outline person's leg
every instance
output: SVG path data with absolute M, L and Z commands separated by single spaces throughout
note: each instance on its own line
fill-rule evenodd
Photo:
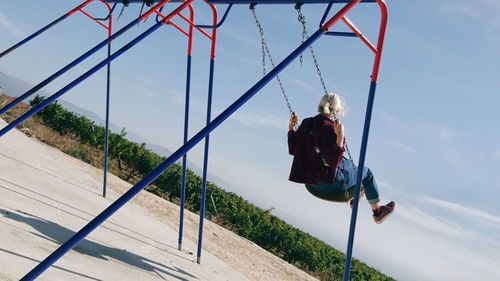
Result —
M 362 184 L 365 190 L 365 194 L 368 201 L 372 207 L 372 209 L 374 209 L 378 208 L 378 203 L 380 202 L 378 188 L 377 184 L 373 175 L 371 171 L 368 167 L 364 167 L 362 175 Z
M 395 208 L 396 204 L 392 201 L 385 205 L 380 206 L 379 203 L 380 202 L 378 188 L 377 184 L 373 175 L 370 169 L 366 167 L 364 167 L 362 175 L 362 184 L 364 188 L 367 200 L 371 206 L 373 213 L 373 218 L 375 222 L 379 224 L 383 222 L 385 219 L 391 215 Z M 356 184 L 357 170 L 354 166 L 348 168 L 349 180 L 348 186 L 353 186 Z
M 373 218 L 376 223 L 380 224 L 392 214 L 396 206 L 396 203 L 392 201 L 385 205 L 381 206 L 378 204 L 380 200 L 379 195 L 377 184 L 372 173 L 370 169 L 364 166 L 363 172 L 362 183 L 365 188 L 365 192 L 367 199 L 371 206 L 373 213 Z
M 369 203 L 373 205 L 377 204 L 380 200 L 379 199 L 378 188 L 372 173 L 369 168 L 365 167 L 362 174 L 362 182 L 361 180 L 362 187 Z M 357 174 L 357 168 L 351 161 L 344 158 L 342 164 L 339 168 L 340 172 L 346 179 L 343 183 L 343 189 L 346 190 L 352 189 L 356 184 Z

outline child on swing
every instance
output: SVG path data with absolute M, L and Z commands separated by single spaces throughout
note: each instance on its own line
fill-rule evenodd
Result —
M 349 201 L 352 208 L 354 188 L 356 181 L 357 169 L 352 162 L 343 157 L 344 149 L 344 126 L 336 117 L 345 115 L 343 99 L 339 95 L 332 93 L 323 95 L 318 107 L 318 115 L 303 120 L 299 128 L 294 130 L 299 118 L 294 112 L 291 116 L 288 127 L 288 141 L 289 153 L 294 157 L 289 180 L 298 183 L 304 184 L 310 193 L 322 199 L 332 201 Z M 373 211 L 373 219 L 379 225 L 395 211 L 396 203 L 392 201 L 385 205 L 379 206 L 380 199 L 376 182 L 369 168 L 364 167 L 362 174 L 362 185 L 364 189 L 359 197 L 365 195 Z

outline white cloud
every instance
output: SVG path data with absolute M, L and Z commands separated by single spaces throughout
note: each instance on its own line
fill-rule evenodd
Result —
M 400 143 L 401 142 L 395 142 L 395 145 L 399 148 L 408 152 L 412 153 L 416 153 L 416 150 L 412 147 L 408 145 Z
M 442 141 L 446 141 L 456 137 L 460 135 L 459 134 L 453 130 L 449 128 L 443 127 L 437 129 L 437 134 Z
M 226 26 L 220 31 L 225 35 L 228 36 L 245 44 L 249 44 L 254 45 L 258 44 L 256 40 L 252 40 L 254 39 L 244 35 L 243 36 L 244 33 L 236 31 L 230 27 Z
M 254 135 L 252 135 L 251 138 L 256 140 L 262 143 L 269 145 L 271 145 L 285 151 L 288 151 L 288 147 L 286 143 L 275 141 L 268 138 L 262 137 L 258 137 Z
M 20 39 L 27 37 L 27 34 L 22 30 L 13 22 L 7 18 L 4 14 L 0 12 L 0 26 L 1 26 L 7 30 L 10 33 L 16 37 Z
M 147 90 L 141 89 L 138 90 L 143 93 L 145 95 L 149 97 L 155 96 L 156 95 L 152 92 Z
M 464 155 L 462 152 L 456 149 L 450 148 L 443 148 L 443 153 L 446 158 L 445 158 L 450 164 L 454 165 L 454 167 L 460 168 L 467 167 Z
M 180 104 L 184 104 L 185 102 L 185 94 L 180 91 L 181 90 L 174 89 L 170 89 L 168 94 L 170 99 L 171 100 L 175 102 Z
M 500 149 L 496 150 L 494 154 L 497 159 L 500 160 Z
M 297 78 L 291 77 L 291 83 L 303 89 L 312 93 L 321 93 L 321 90 L 320 90 L 316 87 L 313 86 L 309 83 L 303 80 Z
M 243 63 L 255 66 L 259 66 L 261 65 L 261 61 L 257 58 L 253 58 L 236 54 L 235 54 L 231 52 L 226 52 L 229 56 L 233 58 L 242 63 Z
M 392 184 L 378 180 L 377 181 L 378 186 L 384 189 L 395 189 L 395 188 Z
M 265 112 L 260 111 L 256 112 L 251 112 L 239 111 L 231 115 L 230 119 L 251 127 L 261 126 L 271 128 L 283 130 L 288 125 L 288 120 L 280 117 L 275 116 Z
M 396 129 L 408 135 L 413 136 L 419 136 L 417 130 L 416 130 L 411 126 L 410 126 L 401 119 L 393 116 L 388 113 L 384 111 L 377 111 L 377 114 L 380 114 L 380 117 L 387 123 L 392 126 Z
M 190 112 L 190 114 L 200 114 L 204 116 L 206 115 L 207 106 L 204 104 L 195 101 L 191 98 L 189 102 Z M 169 99 L 174 102 L 180 104 L 184 106 L 185 102 L 185 93 L 180 90 L 176 89 L 170 89 L 167 94 L 169 95 Z M 212 108 L 212 112 L 217 112 L 217 110 L 213 109 Z
M 151 85 L 157 85 L 158 83 L 159 82 L 152 79 L 142 76 L 139 76 L 137 79 L 143 83 Z
M 449 236 L 457 238 L 463 235 L 463 230 L 458 224 L 444 220 L 439 217 L 430 214 L 414 206 L 407 204 L 409 205 L 398 206 L 398 215 L 415 226 L 416 225 L 422 228 L 438 233 L 442 235 Z
M 500 24 L 498 21 L 498 15 L 500 12 L 500 1 L 482 0 L 471 1 L 465 0 L 452 0 L 454 1 L 443 2 L 444 5 L 441 8 L 444 13 L 448 15 L 456 16 L 458 14 L 478 21 L 496 27 L 500 26 Z
M 451 212 L 459 216 L 464 217 L 469 217 L 475 220 L 476 222 L 495 227 L 500 229 L 500 217 L 495 216 L 475 208 L 461 205 L 451 202 L 430 197 L 424 196 L 418 196 L 417 199 L 422 202 L 430 204 L 440 208 Z

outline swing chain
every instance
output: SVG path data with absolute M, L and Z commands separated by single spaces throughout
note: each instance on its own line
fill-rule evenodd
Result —
M 251 4 L 249 8 L 252 12 L 253 17 L 256 24 L 257 25 L 261 40 L 262 55 L 263 75 L 266 75 L 267 71 L 266 66 L 266 54 L 272 67 L 275 68 L 275 66 L 271 53 L 264 35 L 264 31 L 262 26 L 256 14 L 255 8 L 256 4 Z M 291 107 L 289 100 L 283 85 L 279 76 L 277 74 L 276 78 L 290 113 L 292 115 L 294 112 Z
M 347 152 L 349 160 L 353 165 L 355 168 L 356 166 L 352 157 L 346 141 L 344 138 L 344 147 L 346 152 Z
M 144 1 L 141 6 L 140 13 L 139 12 L 139 16 L 140 18 L 143 14 L 144 8 L 146 4 L 146 2 Z M 147 21 L 147 17 L 143 22 L 145 23 Z M 138 24 L 139 26 L 139 23 Z
M 305 17 L 303 13 L 302 12 L 302 5 L 301 3 L 297 3 L 295 7 L 297 11 L 298 15 L 298 20 L 302 25 L 302 43 L 303 43 L 309 38 L 307 28 L 307 22 Z M 313 48 L 312 45 L 309 48 L 316 70 L 325 94 L 328 93 L 328 92 L 325 81 L 324 81 L 322 73 L 320 69 L 318 61 Z M 300 62 L 302 67 L 303 60 L 303 57 L 301 54 L 300 58 Z
M 123 13 L 125 8 L 128 4 L 122 3 L 122 6 L 119 14 L 117 18 L 117 20 L 118 22 L 121 17 Z
M 301 9 L 302 5 L 301 3 L 297 3 L 295 7 L 295 8 L 298 12 L 298 20 L 302 25 L 302 41 L 301 41 L 303 44 L 306 39 L 307 41 L 308 35 L 306 23 L 306 19 L 304 15 L 302 14 Z M 299 60 L 302 68 L 303 64 L 303 54 L 302 52 L 299 58 Z

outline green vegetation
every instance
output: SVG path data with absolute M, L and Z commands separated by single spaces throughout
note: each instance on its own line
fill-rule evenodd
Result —
M 234 193 L 226 191 L 212 183 L 207 183 L 207 195 L 210 202 L 207 206 L 207 217 L 215 222 L 252 241 L 261 247 L 314 276 L 322 280 L 342 280 L 345 255 L 325 243 L 298 229 L 271 214 L 271 210 L 263 210 L 253 205 Z M 124 128 L 119 134 L 111 133 L 109 141 L 109 155 L 119 171 L 118 175 L 128 181 L 135 182 L 155 168 L 165 159 L 145 148 L 145 144 L 132 143 L 125 138 L 126 133 Z M 98 149 L 103 149 L 105 129 L 84 117 L 68 111 L 55 102 L 41 110 L 37 116 L 44 124 L 62 135 L 72 135 L 83 145 L 89 145 Z M 182 169 L 180 165 L 174 164 L 148 187 L 149 191 L 174 202 L 179 202 Z M 196 213 L 199 209 L 200 195 L 202 179 L 189 170 L 187 174 L 186 195 L 186 207 Z M 368 280 L 373 281 L 394 279 L 386 276 L 358 261 L 353 261 L 351 280 Z M 89 162 L 88 155 L 81 150 L 66 151 L 73 156 Z M 30 102 L 33 106 L 43 101 L 43 97 L 37 96 Z

